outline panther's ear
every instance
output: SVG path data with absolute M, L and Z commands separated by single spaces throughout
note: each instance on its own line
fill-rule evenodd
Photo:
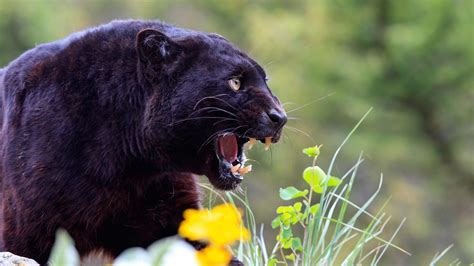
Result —
M 154 29 L 144 29 L 137 34 L 137 39 L 136 48 L 138 55 L 139 59 L 143 62 L 150 62 L 156 64 L 169 63 L 175 60 L 177 56 L 181 53 L 182 49 L 179 44 L 178 44 L 172 40 L 167 36 L 161 32 Z

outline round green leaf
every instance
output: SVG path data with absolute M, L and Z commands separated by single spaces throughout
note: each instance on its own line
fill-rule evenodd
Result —
M 301 191 L 296 188 L 292 186 L 291 186 L 284 189 L 280 188 L 279 195 L 280 193 L 280 198 L 284 200 L 289 200 L 297 198 L 306 196 L 308 194 L 308 190 Z
M 284 228 L 283 227 L 282 232 L 281 234 L 283 239 L 289 239 L 293 236 L 291 227 L 286 227 L 288 228 Z
M 295 237 L 291 239 L 291 243 L 292 249 L 297 250 L 302 250 L 302 243 L 300 238 L 299 237 Z
M 324 186 L 323 181 L 324 181 L 326 177 L 326 173 L 319 167 L 317 166 L 313 166 L 315 167 L 308 167 L 304 170 L 303 174 L 303 178 L 312 188 L 315 192 L 320 194 L 324 191 Z M 330 176 L 327 182 L 327 186 L 329 187 L 333 187 L 338 185 L 342 182 L 341 181 L 338 177 Z
M 293 207 L 296 212 L 300 212 L 302 207 L 302 203 L 300 202 L 296 202 L 293 206 Z
M 303 179 L 310 185 L 314 192 L 321 194 L 323 192 L 323 188 L 321 185 L 321 181 L 325 178 L 326 174 L 325 173 L 320 167 L 316 166 L 312 167 L 307 167 L 303 172 Z

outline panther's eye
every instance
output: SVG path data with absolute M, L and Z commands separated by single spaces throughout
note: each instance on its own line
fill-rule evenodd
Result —
M 239 78 L 232 78 L 228 80 L 228 83 L 231 89 L 235 90 L 233 91 L 238 91 L 240 89 L 241 83 Z

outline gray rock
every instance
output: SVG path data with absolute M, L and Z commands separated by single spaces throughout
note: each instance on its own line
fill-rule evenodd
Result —
M 31 259 L 19 256 L 16 255 L 9 252 L 0 252 L 0 266 L 39 266 L 39 264 L 35 261 Z

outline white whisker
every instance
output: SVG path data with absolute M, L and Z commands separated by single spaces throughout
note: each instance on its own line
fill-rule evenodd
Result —
M 207 119 L 224 119 L 229 120 L 240 121 L 237 119 L 224 117 L 218 116 L 207 116 L 205 117 L 199 117 L 187 118 L 180 120 L 179 120 L 168 125 L 168 126 L 172 126 L 188 121 L 192 120 Z
M 332 93 L 331 93 L 327 95 L 317 99 L 309 102 L 305 104 L 294 109 L 290 110 L 286 112 L 288 114 L 292 112 L 297 111 L 308 106 L 317 102 L 333 95 L 334 94 L 336 93 L 334 92 Z
M 297 128 L 286 125 L 283 127 L 286 128 L 295 132 L 298 132 L 309 138 L 313 143 L 315 143 L 314 139 L 307 133 L 306 132 L 301 130 Z

